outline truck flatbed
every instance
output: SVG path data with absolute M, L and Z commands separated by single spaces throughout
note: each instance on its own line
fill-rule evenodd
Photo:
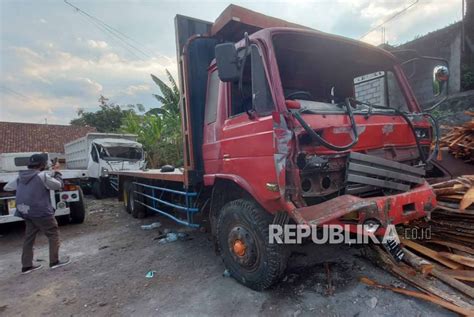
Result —
M 163 172 L 159 169 L 154 169 L 134 171 L 115 171 L 109 173 L 112 175 L 119 175 L 131 177 L 143 178 L 147 179 L 160 180 L 178 182 L 184 183 L 184 170 L 178 168 L 171 172 Z

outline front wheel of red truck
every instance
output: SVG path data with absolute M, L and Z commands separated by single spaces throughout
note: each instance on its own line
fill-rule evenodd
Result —
M 232 277 L 242 284 L 252 289 L 260 291 L 269 287 L 279 280 L 286 267 L 288 257 L 285 246 L 276 244 L 269 243 L 269 226 L 272 221 L 272 217 L 254 202 L 243 199 L 239 199 L 228 203 L 221 209 L 218 217 L 216 234 L 219 249 L 225 266 L 228 270 Z

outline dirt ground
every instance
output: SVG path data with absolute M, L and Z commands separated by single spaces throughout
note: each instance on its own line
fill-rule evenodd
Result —
M 404 286 L 400 281 L 374 266 L 360 255 L 362 249 L 346 246 L 319 246 L 310 244 L 296 248 L 282 282 L 268 291 L 256 292 L 240 285 L 231 278 L 223 276 L 224 268 L 220 258 L 215 255 L 208 233 L 184 228 L 157 216 L 151 216 L 142 220 L 134 219 L 124 211 L 120 202 L 110 199 L 99 201 L 87 198 L 88 214 L 84 224 L 61 226 L 62 254 L 70 256 L 73 262 L 69 265 L 52 271 L 48 269 L 47 240 L 42 236 L 36 240 L 35 260 L 43 264 L 44 268 L 28 275 L 19 275 L 23 228 L 21 223 L 0 226 L 0 316 L 109 316 L 113 315 L 138 316 L 206 315 L 217 316 L 304 316 L 308 315 L 341 316 L 447 316 L 454 315 L 434 305 L 383 290 L 369 288 L 358 281 L 361 276 L 367 276 L 380 282 Z M 188 239 L 160 245 L 156 239 L 164 228 L 189 233 Z M 332 296 L 327 295 L 327 279 L 324 263 L 328 261 L 335 290 Z M 160 229 L 142 230 L 139 225 L 149 224 L 159 220 L 163 224 Z M 155 277 L 149 279 L 145 277 L 148 271 L 156 271 Z

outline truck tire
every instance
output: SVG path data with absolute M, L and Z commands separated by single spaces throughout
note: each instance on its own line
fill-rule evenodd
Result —
M 269 226 L 272 221 L 271 216 L 254 202 L 243 199 L 239 199 L 227 203 L 221 210 L 218 217 L 216 230 L 217 242 L 225 267 L 236 280 L 242 284 L 252 289 L 259 291 L 263 290 L 269 287 L 279 280 L 287 265 L 288 255 L 287 249 L 284 245 L 272 244 L 269 243 Z
M 102 183 L 99 181 L 94 181 L 92 185 L 92 193 L 95 198 L 100 200 L 101 199 L 105 196 L 103 196 Z
M 79 191 L 79 198 L 80 200 L 76 202 L 71 202 L 69 205 L 70 211 L 70 215 L 71 223 L 79 224 L 84 222 L 85 216 L 85 212 L 84 195 L 82 189 L 79 188 L 78 193 Z
M 140 195 L 138 195 L 134 193 L 135 187 L 132 183 L 128 188 L 128 207 L 132 216 L 135 218 L 139 218 L 140 219 L 145 217 L 146 215 L 146 210 L 144 206 L 136 201 L 140 201 L 140 197 L 136 197 Z
M 59 226 L 63 226 L 69 224 L 71 220 L 70 219 L 70 215 L 63 215 L 61 216 L 57 216 L 56 219 Z

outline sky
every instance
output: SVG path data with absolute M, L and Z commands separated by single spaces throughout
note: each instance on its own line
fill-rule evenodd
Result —
M 88 18 L 61 0 L 0 0 L 0 121 L 60 124 L 67 124 L 77 116 L 77 110 L 94 111 L 98 109 L 98 98 L 102 95 L 118 105 L 142 104 L 147 108 L 159 107 L 158 101 L 151 95 L 160 91 L 151 79 L 151 73 L 166 81 L 166 68 L 177 77 L 174 31 L 174 15 L 181 14 L 212 22 L 231 3 L 256 11 L 326 32 L 357 39 L 416 0 L 337 0 L 307 1 L 299 0 L 277 1 L 222 1 L 104 0 L 68 0 L 74 5 L 99 20 Z M 461 19 L 461 0 L 421 0 L 401 15 L 384 25 L 386 41 L 390 44 L 398 44 L 443 27 Z M 379 28 L 361 38 L 366 42 L 377 45 L 383 40 Z M 116 31 L 127 37 L 120 40 L 111 33 Z M 114 30 L 100 27 L 103 21 Z

